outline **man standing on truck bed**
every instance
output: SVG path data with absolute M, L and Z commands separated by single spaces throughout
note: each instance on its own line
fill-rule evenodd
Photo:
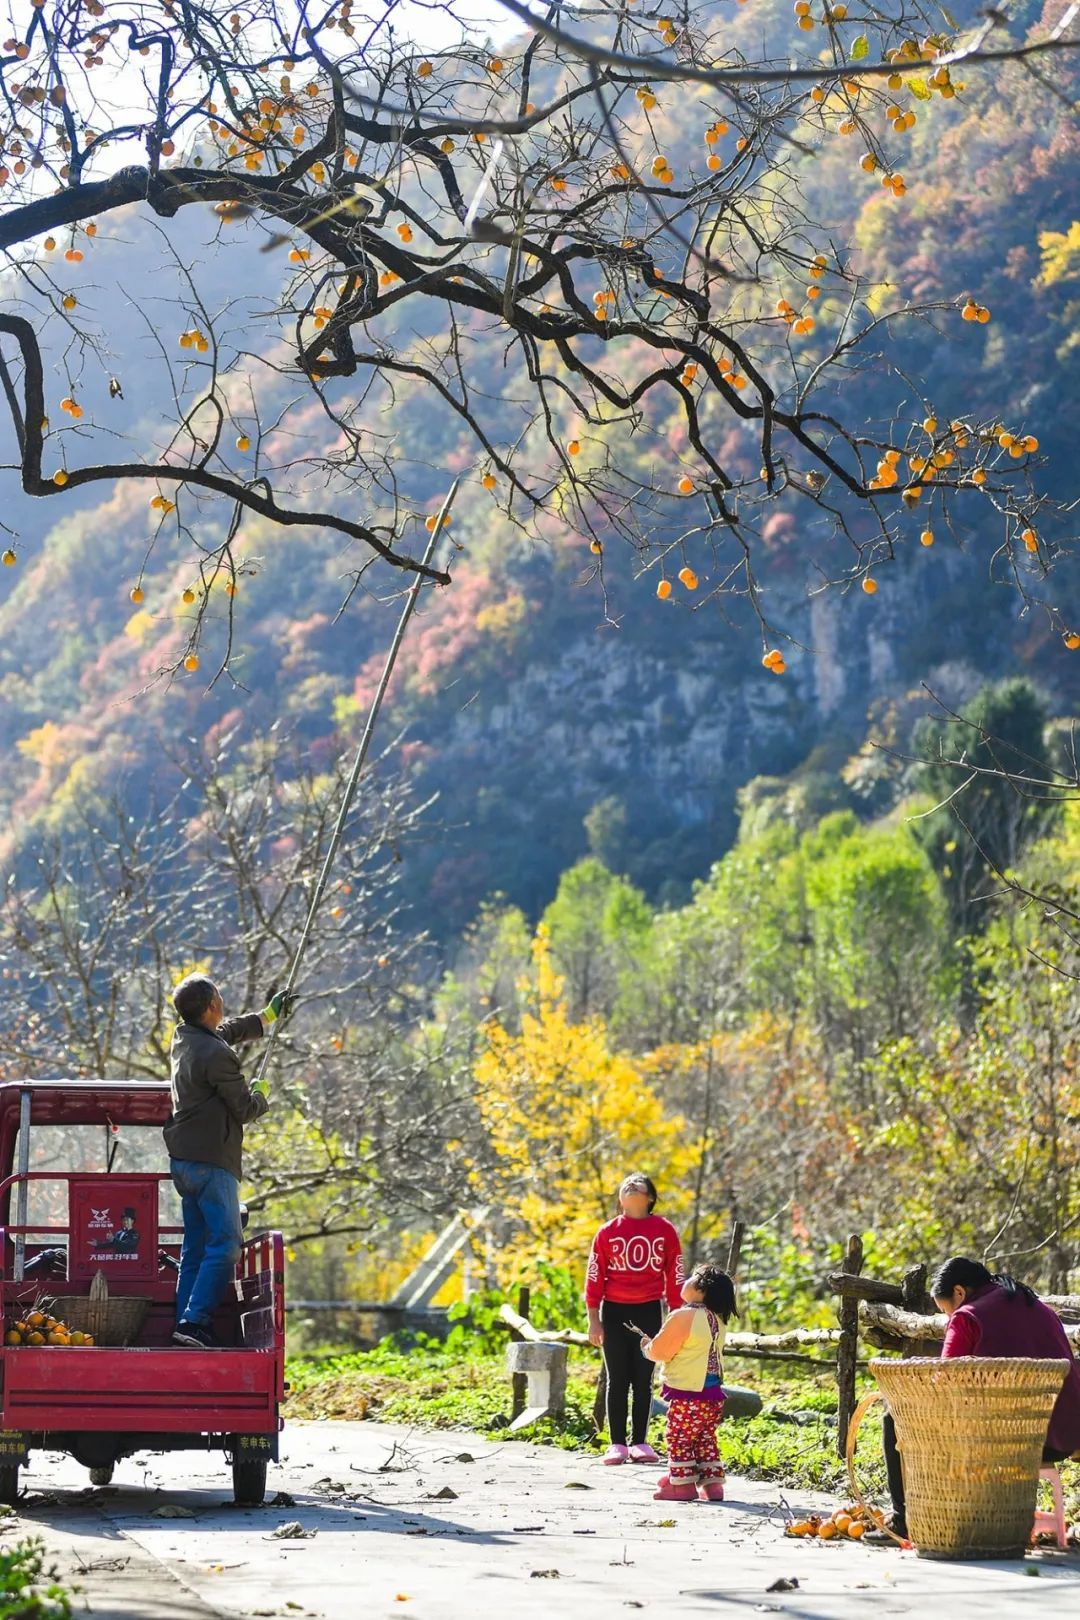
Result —
M 179 1018 L 170 1046 L 172 1114 L 163 1131 L 173 1181 L 182 1201 L 184 1233 L 176 1297 L 177 1323 L 172 1342 L 190 1348 L 214 1348 L 212 1318 L 232 1279 L 243 1246 L 239 1190 L 242 1168 L 243 1127 L 268 1111 L 268 1083 L 247 1084 L 234 1046 L 263 1037 L 269 1024 L 288 1016 L 292 997 L 276 993 L 262 1012 L 225 1020 L 223 999 L 214 983 L 204 975 L 191 974 L 174 989 L 172 1000 Z

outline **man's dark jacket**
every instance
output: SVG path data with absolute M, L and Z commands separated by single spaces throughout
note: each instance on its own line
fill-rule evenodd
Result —
M 224 1021 L 216 1033 L 205 1026 L 180 1022 L 173 1035 L 170 1055 L 171 1071 L 172 1115 L 162 1132 L 171 1158 L 210 1164 L 228 1170 L 239 1182 L 242 1172 L 243 1126 L 267 1112 L 268 1100 L 248 1087 L 234 1045 L 262 1037 L 263 1025 L 258 1013 Z

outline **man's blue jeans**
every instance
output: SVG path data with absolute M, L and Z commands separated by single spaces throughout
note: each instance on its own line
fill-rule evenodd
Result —
M 176 1297 L 176 1320 L 209 1328 L 215 1311 L 233 1278 L 242 1247 L 242 1233 L 238 1182 L 228 1170 L 205 1163 L 171 1159 L 170 1168 L 174 1184 L 182 1200 L 184 1232 Z

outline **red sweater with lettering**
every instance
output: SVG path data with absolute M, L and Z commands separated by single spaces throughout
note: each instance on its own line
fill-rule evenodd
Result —
M 680 1242 L 673 1224 L 653 1214 L 637 1220 L 622 1214 L 600 1228 L 594 1239 L 589 1258 L 585 1286 L 585 1302 L 588 1307 L 597 1308 L 605 1299 L 613 1303 L 637 1304 L 665 1298 L 670 1309 L 676 1309 L 682 1304 L 681 1291 L 684 1275 Z

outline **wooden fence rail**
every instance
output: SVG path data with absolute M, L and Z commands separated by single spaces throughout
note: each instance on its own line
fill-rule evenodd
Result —
M 861 1343 L 911 1356 L 939 1354 L 947 1319 L 936 1313 L 927 1292 L 927 1266 L 910 1267 L 899 1284 L 864 1276 L 862 1269 L 864 1255 L 861 1236 L 854 1234 L 848 1238 L 841 1269 L 825 1276 L 825 1289 L 837 1298 L 838 1328 L 797 1328 L 766 1334 L 738 1331 L 727 1334 L 724 1357 L 785 1361 L 824 1367 L 834 1365 L 838 1390 L 837 1449 L 843 1457 L 847 1431 L 855 1405 Z M 588 1346 L 588 1334 L 572 1329 L 538 1331 L 528 1319 L 529 1291 L 522 1289 L 516 1310 L 505 1302 L 498 1313 L 512 1338 Z M 1061 1317 L 1073 1349 L 1080 1355 L 1080 1295 L 1044 1295 L 1043 1299 Z M 726 1270 L 736 1279 L 745 1231 L 742 1222 L 734 1222 L 729 1244 Z M 603 1427 L 606 1390 L 602 1365 L 593 1412 L 598 1430 Z M 835 1363 L 825 1355 L 805 1353 L 814 1350 L 835 1350 Z

